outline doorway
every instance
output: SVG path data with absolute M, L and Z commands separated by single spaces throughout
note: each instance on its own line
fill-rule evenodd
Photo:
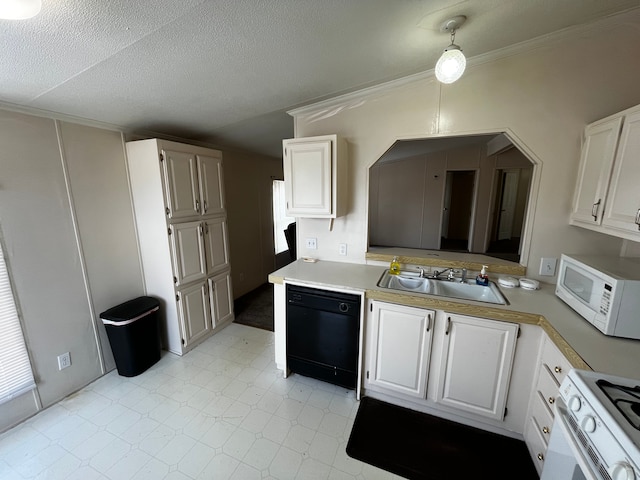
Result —
M 491 239 L 488 250 L 493 256 L 507 260 L 519 262 L 520 256 L 520 243 L 527 204 L 527 194 L 529 190 L 532 172 L 532 168 L 510 168 L 496 170 L 494 215 L 492 220 Z
M 453 251 L 470 252 L 471 236 L 476 170 L 462 170 L 460 171 L 446 171 L 441 230 L 440 249 Z

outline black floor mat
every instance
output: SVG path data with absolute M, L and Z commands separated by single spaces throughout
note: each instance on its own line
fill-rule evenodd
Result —
M 538 476 L 524 442 L 383 402 L 369 397 L 364 397 L 361 401 L 346 450 L 348 456 L 410 479 L 441 480 L 488 478 L 495 480 L 502 479 L 537 480 Z

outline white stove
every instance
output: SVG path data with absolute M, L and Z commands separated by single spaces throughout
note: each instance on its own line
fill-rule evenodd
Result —
M 590 371 L 572 370 L 561 384 L 556 404 L 556 417 L 541 479 L 546 480 L 580 479 L 601 480 L 640 480 L 640 381 Z

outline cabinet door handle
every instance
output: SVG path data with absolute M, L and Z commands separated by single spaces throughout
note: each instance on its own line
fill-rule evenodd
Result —
M 544 455 L 542 453 L 538 453 L 537 456 L 538 460 L 543 461 L 544 459 Z
M 451 317 L 448 317 L 447 320 L 447 324 L 445 332 L 445 335 L 448 335 L 450 330 L 451 322 Z
M 542 429 L 542 431 L 544 434 L 548 434 L 550 430 L 549 429 L 547 426 L 544 426 Z
M 206 214 L 208 210 L 208 204 L 206 200 L 203 202 L 204 206 L 204 213 Z
M 199 199 L 196 199 L 195 204 L 195 210 L 198 212 L 200 212 L 200 203 Z
M 428 318 L 427 326 L 426 331 L 427 332 L 429 332 L 431 328 L 432 324 L 432 318 L 431 314 L 428 314 L 427 318 Z
M 202 223 L 200 223 L 198 227 L 200 236 L 203 236 L 204 233 Z
M 557 373 L 561 373 L 562 372 L 562 368 L 559 366 L 555 366 L 554 370 L 556 374 Z
M 594 219 L 594 221 L 597 221 L 598 209 L 599 206 L 601 202 L 601 198 L 600 200 L 599 198 L 597 202 L 593 204 L 592 211 L 592 215 Z
M 554 404 L 555 402 L 555 398 L 553 397 L 549 397 L 548 401 L 550 405 L 551 404 Z

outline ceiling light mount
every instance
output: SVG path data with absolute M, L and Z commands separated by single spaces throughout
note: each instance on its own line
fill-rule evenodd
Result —
M 450 33 L 451 37 L 451 44 L 445 48 L 443 53 L 436 64 L 435 71 L 436 78 L 442 83 L 449 84 L 454 82 L 461 77 L 466 67 L 466 59 L 460 47 L 454 43 L 456 30 L 465 22 L 467 17 L 463 15 L 459 15 L 446 20 L 441 24 L 440 31 L 444 33 Z
M 459 15 L 448 19 L 443 22 L 440 27 L 440 32 L 445 33 L 453 33 L 465 23 L 467 17 L 463 15 Z

